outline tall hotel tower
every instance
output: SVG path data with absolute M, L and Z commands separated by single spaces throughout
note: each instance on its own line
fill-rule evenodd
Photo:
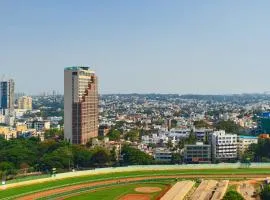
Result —
M 69 141 L 74 144 L 86 144 L 90 138 L 97 137 L 98 135 L 98 86 L 97 77 L 94 71 L 92 71 L 87 67 L 76 66 L 66 68 L 64 74 L 64 133 L 65 139 Z

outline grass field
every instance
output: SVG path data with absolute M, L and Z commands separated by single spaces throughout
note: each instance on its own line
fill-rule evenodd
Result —
M 270 174 L 270 169 L 264 169 L 244 168 L 242 169 L 213 169 L 191 170 L 183 170 L 161 171 L 146 171 L 128 172 L 108 174 L 96 175 L 77 177 L 73 178 L 69 178 L 58 180 L 54 180 L 47 182 L 31 185 L 20 187 L 8 189 L 4 190 L 0 192 L 0 199 L 11 199 L 15 197 L 13 196 L 28 194 L 46 190 L 56 188 L 82 183 L 107 179 L 113 179 L 129 177 L 144 176 L 167 175 L 194 175 L 196 178 L 196 174 L 205 175 L 216 175 L 223 174 L 221 175 L 232 174 L 257 174 L 255 175 L 264 174 Z
M 117 186 L 104 189 L 98 190 L 94 192 L 93 191 L 91 192 L 84 193 L 80 195 L 71 197 L 65 199 L 70 200 L 116 200 L 123 196 L 127 194 L 142 194 L 137 192 L 134 190 L 138 187 L 158 187 L 162 189 L 162 191 L 150 194 L 149 194 L 151 197 L 151 199 L 155 199 L 166 187 L 165 185 L 161 184 L 128 184 L 130 185 L 121 186 Z

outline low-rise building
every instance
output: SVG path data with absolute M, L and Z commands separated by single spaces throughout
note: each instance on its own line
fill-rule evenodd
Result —
M 19 132 L 23 132 L 27 130 L 28 129 L 26 124 L 16 124 L 16 131 Z
M 211 145 L 207 145 L 202 143 L 203 142 L 197 142 L 196 144 L 192 145 L 185 145 L 184 150 L 184 161 L 187 163 L 211 163 Z
M 242 154 L 248 149 L 251 144 L 257 144 L 258 142 L 258 138 L 254 136 L 240 136 L 242 135 L 238 136 L 238 155 L 240 158 Z
M 172 158 L 172 152 L 170 150 L 163 148 L 158 148 L 154 150 L 154 157 L 156 161 L 165 162 L 171 162 Z
M 17 134 L 16 130 L 13 129 L 9 127 L 1 126 L 0 127 L 0 136 L 2 136 L 5 138 L 3 139 L 9 140 L 13 138 L 17 138 Z
M 49 130 L 50 128 L 50 121 L 39 120 L 36 120 L 32 121 L 28 121 L 27 124 L 27 128 L 30 129 L 36 129 L 38 131 L 42 131 Z
M 209 134 L 213 132 L 213 129 L 207 129 L 203 128 L 201 129 L 196 129 L 195 128 L 194 133 L 196 137 L 197 141 L 202 142 L 206 141 L 208 140 L 208 136 L 211 135 Z
M 189 137 L 191 130 L 189 129 L 171 129 L 168 135 L 170 137 L 181 138 L 185 138 Z

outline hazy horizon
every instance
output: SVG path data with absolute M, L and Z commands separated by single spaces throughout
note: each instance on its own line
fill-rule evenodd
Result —
M 9 78 L 14 78 L 16 86 L 16 92 L 24 92 L 28 94 L 37 94 L 54 90 L 63 93 L 63 84 L 64 68 L 68 66 L 79 65 L 91 66 L 99 78 L 100 94 L 119 93 L 157 93 L 180 94 L 225 94 L 262 93 L 269 90 L 270 61 L 269 57 L 270 47 L 270 28 L 268 24 L 270 2 L 265 0 L 255 1 L 197 1 L 151 1 L 122 1 L 85 1 L 81 0 L 75 1 L 68 0 L 64 1 L 24 1 L 7 0 L 0 2 L 0 22 L 1 26 L 0 39 L 0 56 L 1 64 L 0 77 L 4 74 Z

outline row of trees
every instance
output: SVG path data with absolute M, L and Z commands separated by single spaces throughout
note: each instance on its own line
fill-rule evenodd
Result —
M 124 134 L 122 134 L 122 132 L 117 129 L 111 129 L 108 135 L 109 139 L 112 141 L 120 141 L 121 137 L 122 138 L 126 140 L 132 141 L 132 142 L 140 140 L 140 131 L 138 130 L 132 130 Z
M 52 168 L 57 168 L 58 172 L 70 170 L 73 168 L 81 169 L 111 166 L 115 166 L 120 164 L 124 165 L 141 164 L 151 164 L 153 160 L 152 157 L 138 150 L 128 146 L 124 146 L 122 149 L 123 159 L 120 163 L 117 159 L 116 153 L 114 148 L 110 151 L 107 149 L 101 147 L 89 148 L 85 146 L 77 145 L 72 145 L 64 141 L 54 140 L 50 139 L 43 142 L 36 138 L 24 139 L 23 138 L 6 141 L 5 139 L 0 137 L 0 174 L 13 175 L 21 173 L 37 171 L 44 172 L 50 172 Z

